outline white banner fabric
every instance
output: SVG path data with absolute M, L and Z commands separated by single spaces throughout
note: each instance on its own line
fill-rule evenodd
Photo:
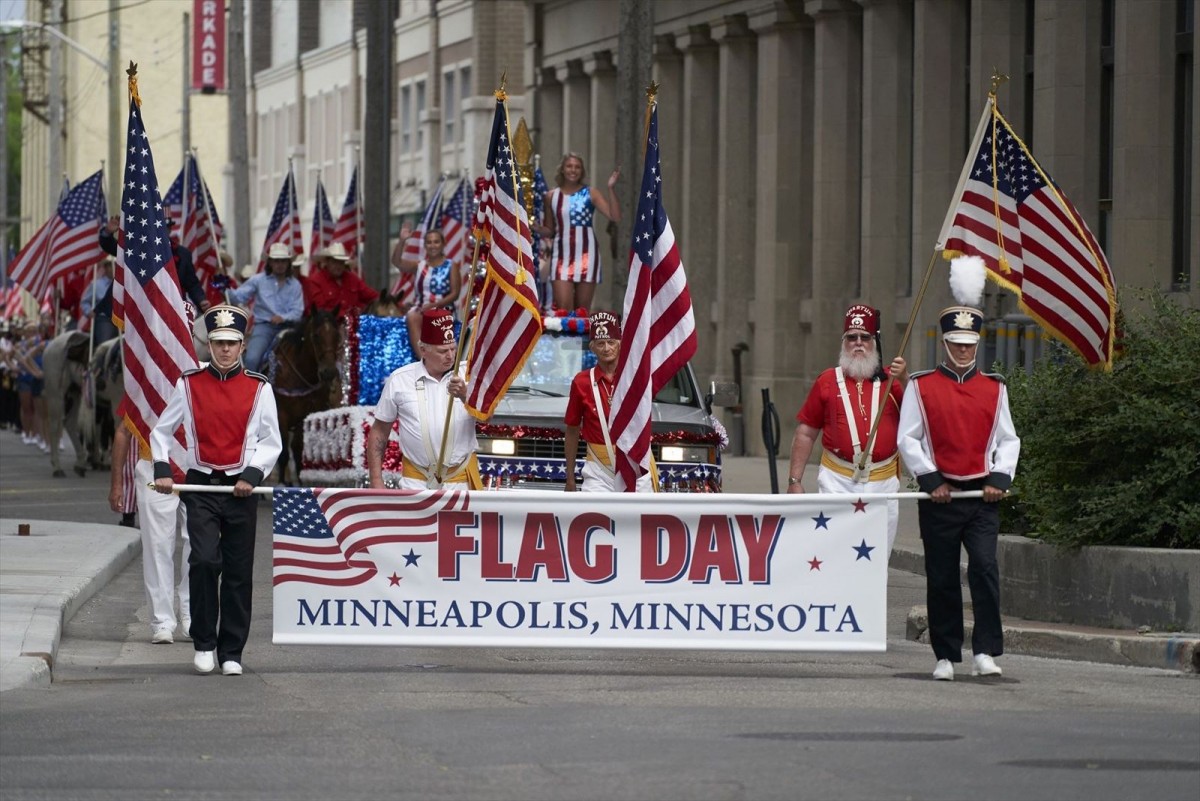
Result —
M 884 651 L 886 642 L 887 503 L 877 496 L 829 495 L 640 494 L 576 495 L 536 491 L 488 492 L 337 489 L 277 489 L 274 494 L 273 615 L 275 644 L 661 648 L 825 651 Z

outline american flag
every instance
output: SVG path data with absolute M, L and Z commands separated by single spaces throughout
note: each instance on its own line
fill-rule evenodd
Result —
M 651 422 L 652 397 L 696 354 L 697 342 L 691 299 L 684 270 L 669 220 L 662 204 L 659 144 L 657 133 L 657 105 L 653 106 L 649 125 L 644 169 L 631 246 L 629 280 L 625 296 L 622 344 L 610 417 L 610 428 L 614 445 L 619 487 L 633 492 L 637 478 L 650 470 Z
M 268 228 L 257 267 L 258 273 L 264 269 L 266 262 L 266 255 L 271 245 L 279 241 L 288 245 L 293 258 L 303 253 L 303 243 L 295 184 L 293 172 L 289 163 L 289 168 L 277 200 Z
M 466 253 L 467 233 L 472 195 L 468 179 L 464 178 L 442 211 L 440 224 L 445 240 L 445 256 L 454 262 L 460 264 L 468 257 Z
M 10 277 L 37 298 L 42 298 L 50 285 L 74 271 L 87 268 L 105 258 L 98 241 L 98 234 L 106 212 L 102 185 L 103 173 L 98 171 L 68 191 L 60 200 L 56 213 L 35 233 L 10 266 Z
M 992 97 L 986 106 L 936 246 L 947 258 L 958 255 L 977 255 L 984 259 L 990 278 L 1017 293 L 1021 308 L 1091 365 L 1111 368 L 1116 324 L 1117 301 L 1113 278 L 1107 259 L 1078 211 L 1040 165 L 1000 113 Z
M 486 166 L 485 185 L 476 219 L 475 237 L 486 237 L 489 242 L 486 276 L 474 317 L 468 356 L 468 386 L 464 406 L 473 416 L 487 420 L 533 350 L 542 332 L 542 323 L 536 287 L 537 269 L 532 250 L 530 224 L 525 210 L 517 198 L 518 181 L 509 142 L 505 94 L 498 92 Z
M 219 254 L 220 243 L 224 236 L 224 229 L 213 201 L 211 191 L 202 177 L 197 159 L 189 153 L 179 174 L 172 184 L 163 200 L 166 214 L 173 222 L 180 244 L 191 252 L 198 279 L 203 283 L 207 278 L 220 273 Z M 183 191 L 185 181 L 190 188 L 185 199 Z
M 113 286 L 113 320 L 123 330 L 124 380 L 125 393 L 124 416 L 143 449 L 181 373 L 196 366 L 191 336 L 169 240 L 165 215 L 159 192 L 150 144 L 137 106 L 131 98 L 127 134 L 127 162 L 122 197 L 116 273 Z
M 316 185 L 316 193 L 309 253 L 310 261 L 316 259 L 318 254 L 334 240 L 335 226 L 322 180 L 318 177 Z
M 349 254 L 354 257 L 357 253 L 358 242 L 361 235 L 358 196 L 358 166 L 356 165 L 353 171 L 345 200 L 334 230 L 332 241 L 341 243 Z
M 426 232 L 435 229 L 439 222 L 445 178 L 441 178 L 417 228 L 405 242 L 402 253 L 402 259 L 410 261 L 419 261 L 425 258 L 424 237 Z M 401 272 L 390 294 L 400 297 L 402 303 L 413 303 L 416 289 L 416 273 Z
M 467 510 L 470 496 L 464 491 L 438 491 L 431 494 L 382 490 L 277 488 L 273 494 L 273 584 L 295 581 L 331 586 L 350 586 L 365 583 L 379 570 L 372 548 L 395 544 L 436 543 L 438 514 L 443 511 Z

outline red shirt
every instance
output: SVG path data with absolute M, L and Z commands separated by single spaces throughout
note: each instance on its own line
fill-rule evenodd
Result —
M 366 284 L 358 274 L 346 270 L 339 279 L 335 279 L 323 268 L 318 268 L 310 273 L 305 283 L 305 298 L 306 306 L 315 305 L 316 309 L 322 311 L 337 311 L 341 314 L 363 311 L 367 305 L 378 298 L 378 292 Z
M 607 420 L 611 407 L 612 395 L 615 389 L 615 376 L 609 379 L 598 367 L 578 372 L 573 379 L 564 421 L 567 426 L 579 426 L 581 438 L 584 442 L 604 446 L 605 440 L 595 402 L 591 377 L 594 369 L 604 418 Z
M 843 401 L 840 396 L 834 369 L 830 368 L 821 373 L 796 417 L 797 421 L 822 431 L 822 444 L 825 449 L 845 461 L 854 461 L 854 452 Z M 876 436 L 871 458 L 876 464 L 885 461 L 897 452 L 897 437 L 902 389 L 899 381 L 894 381 Z M 846 385 L 859 436 L 860 447 L 865 447 L 873 420 L 871 413 L 875 389 L 873 380 L 863 381 L 861 386 L 863 415 L 859 408 L 858 393 L 859 381 L 846 377 Z M 885 379 L 880 381 L 880 396 L 886 383 Z

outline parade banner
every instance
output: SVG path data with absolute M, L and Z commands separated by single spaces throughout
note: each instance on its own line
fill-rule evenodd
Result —
M 608 494 L 568 495 L 538 491 L 492 492 L 280 488 L 274 491 L 273 610 L 274 643 L 287 644 L 731 649 L 809 651 L 884 651 L 886 641 L 887 503 L 881 496 Z

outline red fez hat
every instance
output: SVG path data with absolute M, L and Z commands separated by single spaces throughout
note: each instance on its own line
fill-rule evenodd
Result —
M 589 321 L 590 338 L 594 341 L 603 341 L 607 340 L 620 341 L 621 337 L 621 329 L 616 315 L 607 311 L 597 311 L 590 316 Z
M 864 304 L 854 304 L 847 309 L 844 322 L 844 333 L 854 332 L 859 333 L 865 333 L 873 336 L 878 333 L 879 325 L 879 311 Z
M 455 340 L 454 323 L 453 315 L 450 311 L 443 309 L 436 309 L 423 312 L 420 339 L 422 344 L 435 345 L 453 344 Z

